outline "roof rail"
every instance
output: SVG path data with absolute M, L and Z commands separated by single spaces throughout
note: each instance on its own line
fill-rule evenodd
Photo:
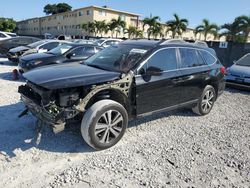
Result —
M 164 40 L 164 41 L 159 44 L 162 45 L 163 45 L 171 43 L 187 43 L 187 42 L 181 39 L 167 39 L 169 40 Z
M 208 47 L 207 43 L 205 41 L 201 41 L 197 40 L 194 42 L 194 46 L 195 45 L 203 47 Z

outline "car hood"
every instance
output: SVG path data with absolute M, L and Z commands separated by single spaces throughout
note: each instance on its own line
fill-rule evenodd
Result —
M 29 61 L 40 60 L 50 58 L 56 57 L 56 55 L 48 53 L 35 53 L 37 54 L 32 54 L 24 56 L 21 58 L 21 61 L 27 62 Z
M 120 74 L 121 73 L 107 71 L 85 65 L 78 63 L 67 63 L 69 64 L 64 64 L 52 65 L 39 68 L 30 71 L 24 74 L 24 78 L 33 83 L 42 87 L 49 89 L 58 89 L 74 87 L 83 86 L 111 81 L 112 81 L 119 78 Z
M 29 50 L 30 48 L 26 46 L 18 46 L 20 47 L 13 48 L 9 50 L 9 52 L 14 53 L 20 52 L 23 51 Z
M 250 77 L 250 67 L 248 66 L 242 66 L 235 64 L 231 66 L 228 70 L 229 73 L 236 76 L 249 77 Z

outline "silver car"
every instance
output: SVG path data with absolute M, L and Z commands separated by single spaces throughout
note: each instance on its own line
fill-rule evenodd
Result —
M 228 86 L 234 86 L 247 89 L 250 89 L 250 53 L 248 53 L 237 61 L 234 62 L 234 65 L 233 65 L 227 69 L 226 78 L 226 82 Z

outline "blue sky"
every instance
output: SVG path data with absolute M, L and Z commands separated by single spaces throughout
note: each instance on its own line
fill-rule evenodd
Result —
M 142 18 L 145 17 L 150 16 L 150 14 L 160 16 L 162 23 L 172 18 L 173 13 L 176 13 L 183 17 L 187 18 L 189 21 L 189 27 L 195 27 L 201 23 L 202 18 L 208 18 L 212 22 L 216 23 L 220 25 L 227 22 L 230 22 L 236 17 L 243 14 L 250 16 L 250 0 L 182 0 L 60 0 L 2 0 L 1 4 L 0 13 L 0 17 L 11 17 L 19 21 L 20 20 L 33 17 L 44 16 L 43 9 L 44 6 L 49 3 L 55 3 L 64 2 L 70 4 L 74 9 L 86 6 L 93 5 L 101 6 L 106 5 L 112 8 L 141 14 Z

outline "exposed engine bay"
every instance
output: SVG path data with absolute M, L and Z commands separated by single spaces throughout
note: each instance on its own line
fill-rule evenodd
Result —
M 44 123 L 52 126 L 55 133 L 63 131 L 65 124 L 67 120 L 73 119 L 79 114 L 85 112 L 87 105 L 94 96 L 98 93 L 104 90 L 111 89 L 118 90 L 124 94 L 125 96 L 129 96 L 133 77 L 131 72 L 127 75 L 123 75 L 121 79 L 106 83 L 97 85 L 85 86 L 69 88 L 52 90 L 46 89 L 28 81 L 26 84 L 19 87 L 18 92 L 21 93 L 21 99 L 24 103 L 27 109 L 22 114 L 21 112 L 20 117 L 24 115 L 29 111 L 37 118 Z

